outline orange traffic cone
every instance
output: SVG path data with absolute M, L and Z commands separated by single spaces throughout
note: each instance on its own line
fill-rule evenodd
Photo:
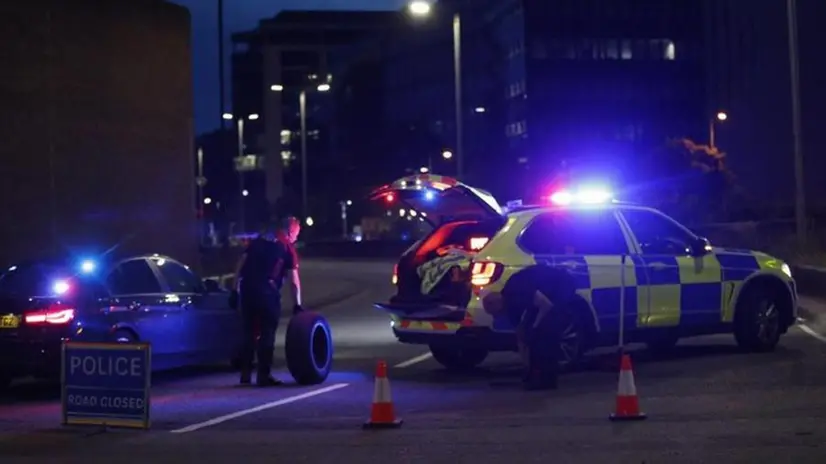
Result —
M 387 365 L 385 361 L 379 361 L 377 366 L 373 400 L 370 419 L 363 425 L 364 429 L 379 429 L 398 428 L 402 425 L 402 420 L 395 417 L 394 407 L 392 401 L 389 381 L 387 377 Z
M 609 416 L 610 420 L 615 421 L 626 421 L 643 420 L 648 417 L 640 411 L 638 398 L 636 390 L 633 371 L 630 356 L 624 353 L 622 356 L 619 378 L 618 389 L 616 400 L 616 411 Z

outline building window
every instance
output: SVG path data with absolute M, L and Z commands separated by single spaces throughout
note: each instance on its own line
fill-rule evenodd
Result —
M 280 135 L 281 139 L 281 145 L 290 145 L 291 139 L 291 133 L 290 131 L 285 129 L 281 131 Z
M 620 47 L 620 58 L 623 60 L 628 60 L 632 59 L 632 48 L 630 40 L 622 40 Z
M 673 41 L 666 39 L 581 39 L 576 41 L 570 40 L 552 40 L 547 49 L 534 46 L 533 57 L 537 59 L 546 59 L 603 60 L 663 60 L 670 61 L 676 59 L 676 48 Z
M 285 167 L 288 167 L 293 159 L 293 156 L 291 151 L 287 150 L 283 150 L 282 152 L 281 150 L 281 156 L 282 162 Z

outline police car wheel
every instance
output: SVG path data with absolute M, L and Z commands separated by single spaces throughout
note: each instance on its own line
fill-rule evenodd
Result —
M 438 345 L 434 344 L 430 346 L 431 353 L 436 361 L 447 369 L 454 370 L 468 370 L 479 366 L 487 357 L 489 353 L 486 349 L 467 347 L 460 347 L 445 345 Z
M 782 331 L 780 307 L 771 293 L 760 290 L 751 290 L 742 303 L 735 317 L 735 338 L 739 346 L 746 351 L 755 352 L 767 352 L 772 351 L 776 348 Z
M 329 324 L 325 318 L 316 312 L 306 311 L 292 317 L 288 326 L 285 341 L 285 351 L 287 366 L 289 371 L 299 385 L 312 385 L 324 382 L 327 378 L 332 367 L 333 347 L 331 332 Z

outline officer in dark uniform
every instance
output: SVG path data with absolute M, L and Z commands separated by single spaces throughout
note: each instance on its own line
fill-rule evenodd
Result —
M 539 390 L 556 389 L 558 385 L 559 363 L 561 359 L 561 319 L 562 309 L 553 305 L 567 300 L 568 294 L 564 291 L 568 276 L 561 274 L 549 282 L 549 271 L 536 268 L 529 268 L 512 277 L 502 292 L 508 317 L 517 330 L 517 340 L 525 368 L 523 379 L 525 388 L 529 390 Z M 537 290 L 537 282 L 544 282 L 549 289 L 542 291 Z
M 244 332 L 240 363 L 241 367 L 241 384 L 250 384 L 254 357 L 257 351 L 258 365 L 256 382 L 258 386 L 275 386 L 283 383 L 271 375 L 275 338 L 281 314 L 281 289 L 285 280 L 289 282 L 293 304 L 293 314 L 301 312 L 301 298 L 297 256 L 294 245 L 300 232 L 300 223 L 295 217 L 289 217 L 279 223 L 274 240 L 266 237 L 263 232 L 255 239 L 251 241 L 239 261 L 236 270 L 234 287 L 238 293 L 230 297 L 240 301 Z

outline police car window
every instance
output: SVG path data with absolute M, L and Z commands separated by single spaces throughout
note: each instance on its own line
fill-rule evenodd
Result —
M 107 285 L 113 294 L 125 295 L 136 294 L 161 293 L 161 287 L 154 273 L 145 260 L 132 260 L 119 265 L 107 278 Z
M 160 262 L 156 261 L 158 268 L 166 281 L 170 291 L 174 293 L 192 293 L 199 292 L 203 284 L 200 279 L 184 267 L 176 263 L 168 261 Z
M 563 255 L 567 254 L 586 255 L 614 255 L 628 252 L 627 242 L 617 220 L 612 211 L 600 210 L 584 210 L 582 211 L 563 211 L 545 214 L 534 220 L 524 232 L 521 238 L 521 245 L 528 251 L 534 254 L 542 254 Z
M 692 235 L 672 220 L 659 214 L 642 210 L 626 210 L 621 213 L 629 225 L 643 253 L 649 254 L 685 255 L 694 239 Z

